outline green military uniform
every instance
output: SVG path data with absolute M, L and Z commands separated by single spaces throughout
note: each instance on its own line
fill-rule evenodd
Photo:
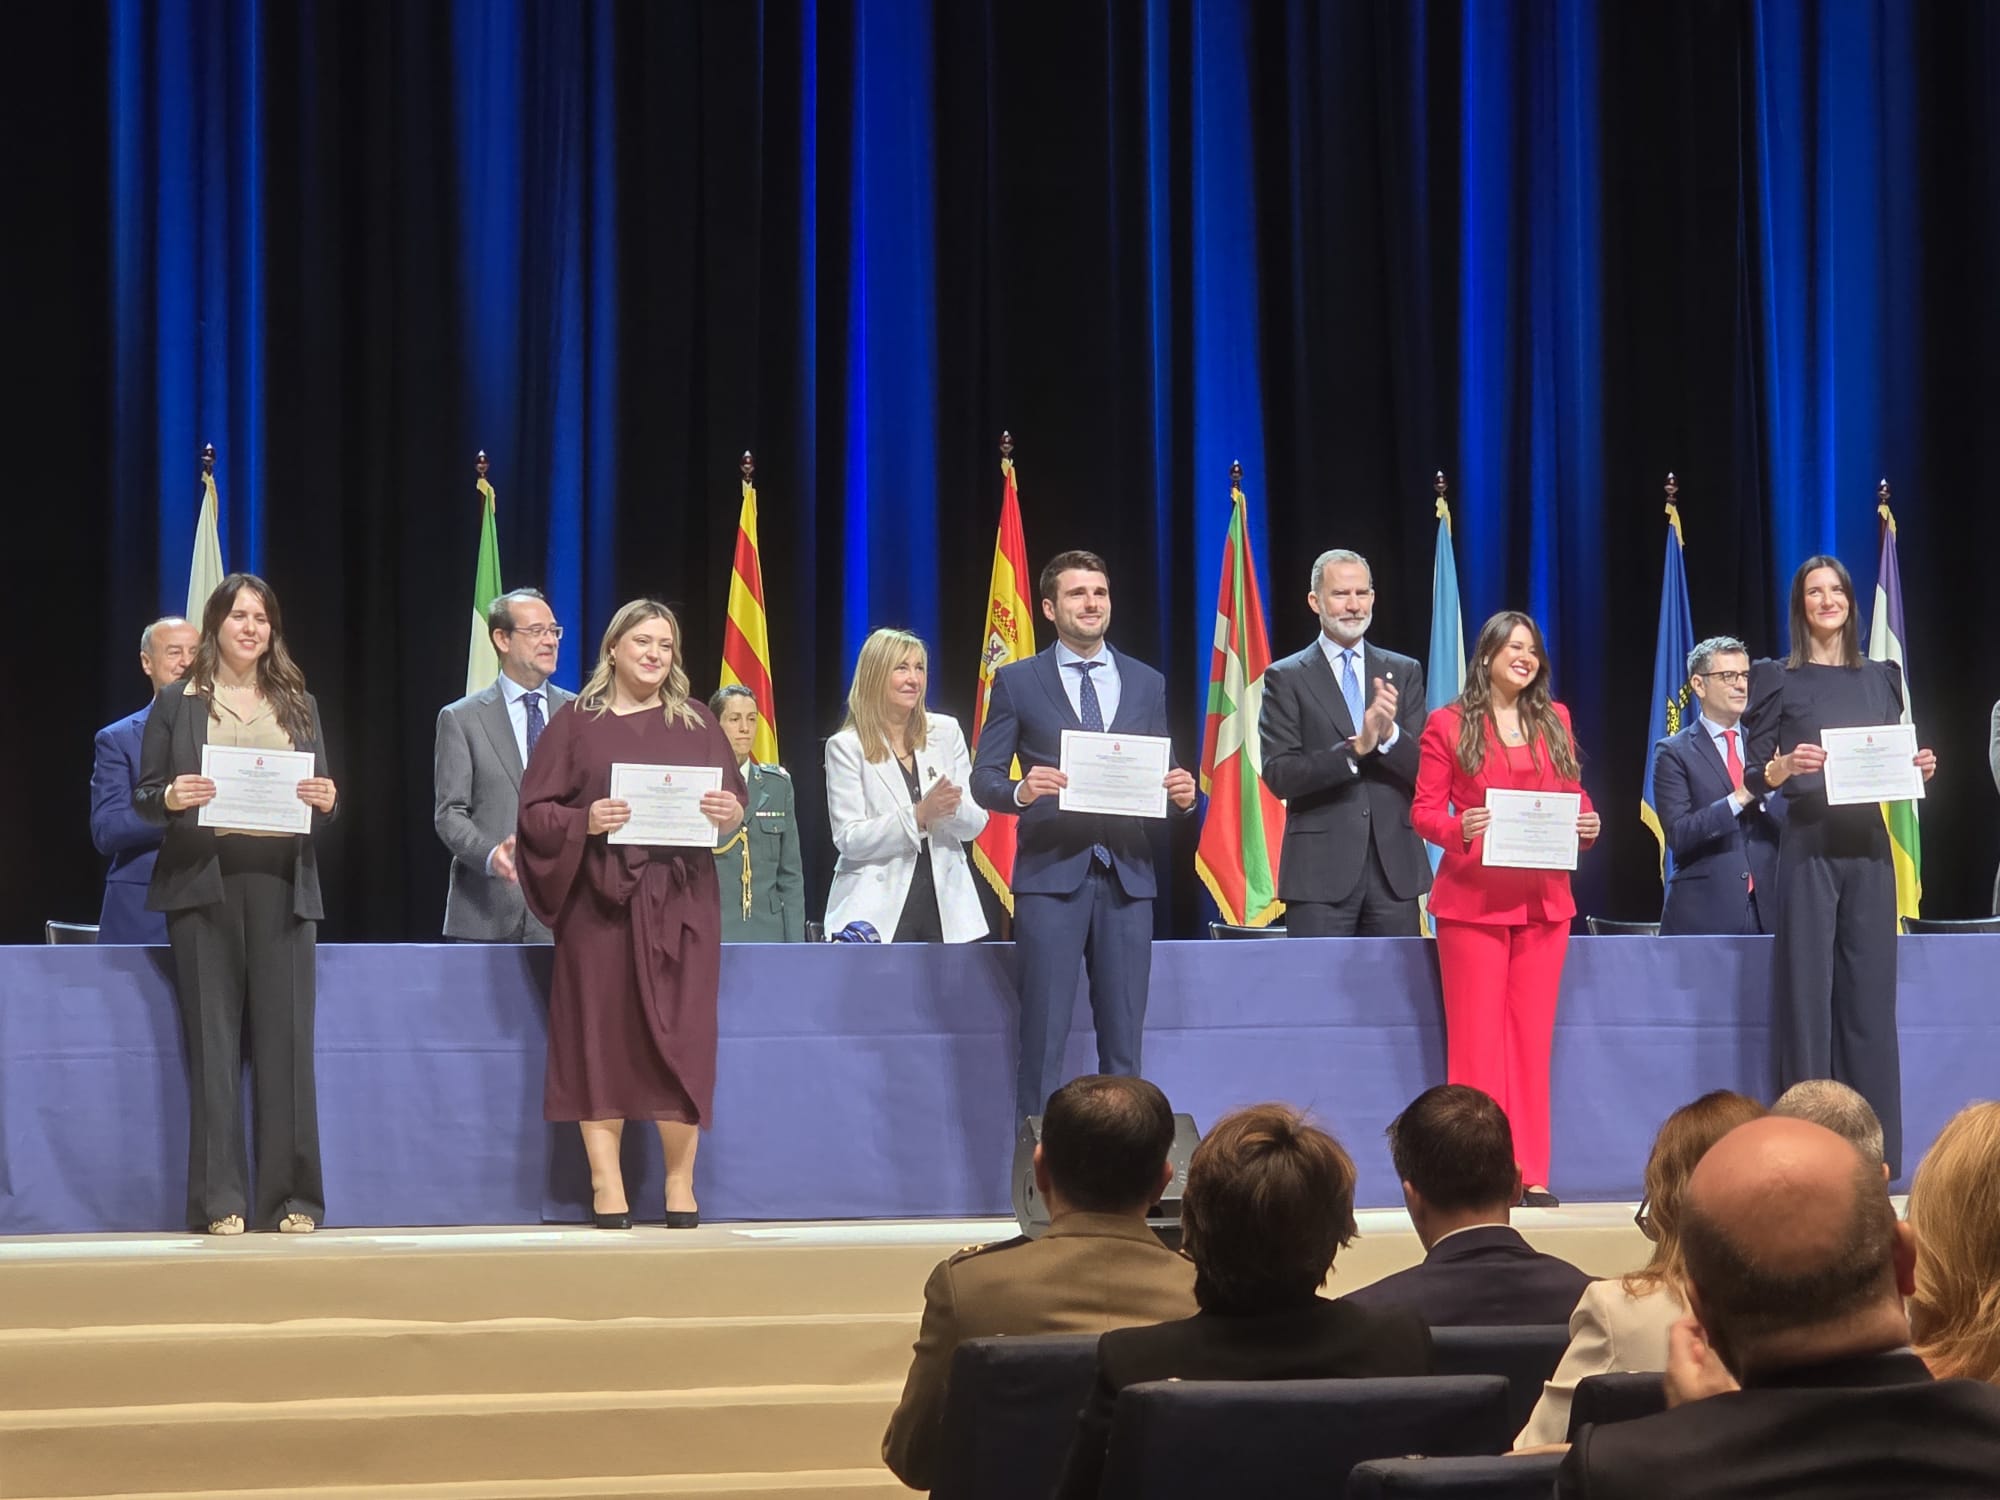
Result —
M 722 938 L 724 942 L 802 942 L 805 935 L 803 880 L 793 783 L 783 767 L 745 762 L 743 769 L 748 797 L 745 820 L 735 835 L 715 851 L 721 894 Z
M 1193 1264 L 1161 1243 L 1140 1218 L 1124 1215 L 1075 1212 L 1061 1215 L 1038 1240 L 1022 1237 L 962 1251 L 936 1266 L 926 1286 L 923 1318 L 903 1396 L 883 1438 L 883 1462 L 909 1487 L 929 1490 L 935 1475 L 949 1367 L 958 1343 L 987 1336 L 1095 1332 L 1180 1319 L 1195 1314 Z

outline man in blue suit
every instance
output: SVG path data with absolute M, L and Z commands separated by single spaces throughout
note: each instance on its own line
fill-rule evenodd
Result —
M 91 788 L 90 830 L 97 851 L 110 858 L 99 921 L 98 944 L 167 944 L 165 915 L 146 910 L 145 897 L 164 830 L 140 818 L 133 808 L 133 791 L 139 778 L 141 744 L 152 703 L 101 730 L 96 734 Z M 170 616 L 155 621 L 141 633 L 140 663 L 155 692 L 180 678 L 192 664 L 199 638 L 197 629 L 183 618 Z
M 1057 804 L 1068 779 L 1060 769 L 1062 731 L 1095 730 L 1164 737 L 1169 733 L 1164 680 L 1159 672 L 1107 646 L 1111 603 L 1106 565 L 1095 553 L 1069 550 L 1050 560 L 1038 580 L 1042 614 L 1056 627 L 1057 643 L 1035 657 L 996 672 L 969 786 L 979 806 L 1019 818 L 1013 885 L 1020 1010 L 1016 1113 L 1037 1116 L 1060 1082 L 1080 960 L 1086 964 L 1101 1074 L 1138 1076 L 1148 987 L 1156 878 L 1147 826 L 1138 819 L 1063 811 Z M 1197 788 L 1190 772 L 1174 766 L 1163 779 L 1169 802 L 1183 814 L 1193 808 Z
M 1748 647 L 1732 637 L 1712 637 L 1695 646 L 1687 663 L 1699 713 L 1690 725 L 1655 744 L 1653 772 L 1656 810 L 1674 863 L 1667 885 L 1661 923 L 1661 935 L 1768 934 L 1773 930 L 1779 838 L 1783 813 L 1781 794 L 1760 799 L 1744 785 L 1740 720 L 1748 699 Z

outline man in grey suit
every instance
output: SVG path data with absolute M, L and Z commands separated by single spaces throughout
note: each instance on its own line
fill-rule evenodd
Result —
M 440 711 L 435 745 L 434 827 L 453 857 L 443 933 L 457 941 L 550 943 L 551 932 L 527 911 L 518 883 L 514 860 L 520 784 L 527 759 L 554 711 L 575 696 L 547 682 L 556 667 L 562 630 L 541 593 L 524 587 L 495 598 L 488 610 L 489 635 L 499 659 L 500 675 L 492 686 L 454 702 Z

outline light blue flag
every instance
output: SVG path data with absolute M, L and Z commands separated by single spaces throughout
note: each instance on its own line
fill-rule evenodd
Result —
M 1438 522 L 1433 577 L 1433 595 L 1427 672 L 1427 713 L 1456 702 L 1463 688 L 1466 666 L 1463 625 L 1449 507 L 1443 496 L 1443 474 L 1438 475 L 1439 496 L 1435 505 Z M 1434 845 L 1426 845 L 1434 873 L 1437 868 L 1443 851 Z

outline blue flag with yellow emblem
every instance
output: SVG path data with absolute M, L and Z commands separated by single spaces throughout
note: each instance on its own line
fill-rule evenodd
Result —
M 1682 529 L 1676 503 L 1670 498 L 1664 509 L 1668 521 L 1650 704 L 1651 730 L 1645 741 L 1645 761 L 1640 816 L 1660 844 L 1660 867 L 1663 884 L 1671 871 L 1671 856 L 1655 804 L 1653 745 L 1660 739 L 1678 733 L 1684 725 L 1691 694 L 1686 662 L 1695 645 L 1685 571 Z M 1675 488 L 1670 475 L 1669 496 Z

